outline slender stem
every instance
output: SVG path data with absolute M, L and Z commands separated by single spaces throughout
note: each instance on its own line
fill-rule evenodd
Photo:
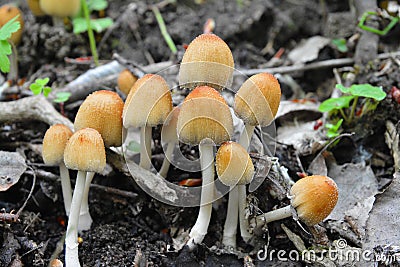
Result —
M 238 143 L 242 146 L 247 150 L 249 147 L 251 139 L 252 136 L 255 128 L 255 126 L 247 125 L 245 125 L 245 129 L 243 131 L 240 136 L 239 141 Z
M 88 31 L 89 41 L 93 59 L 96 66 L 99 66 L 98 57 L 95 39 L 92 27 L 91 26 L 89 10 L 87 4 L 86 0 L 83 0 L 82 3 L 82 7 L 84 15 L 86 20 Z
M 175 146 L 176 143 L 174 142 L 169 142 L 167 146 L 167 148 L 165 152 L 165 155 L 162 166 L 161 167 L 159 173 L 161 176 L 165 178 L 167 176 L 170 165 L 170 160 L 172 156 Z
M 65 260 L 66 266 L 75 266 L 80 267 L 78 251 L 78 231 L 77 227 L 78 227 L 80 207 L 82 200 L 85 184 L 86 176 L 86 172 L 78 171 L 76 182 L 71 204 L 70 215 L 68 221 L 65 243 L 66 245 L 65 256 Z
M 140 141 L 141 146 L 140 157 L 140 161 L 139 166 L 147 170 L 150 170 L 151 164 L 151 159 L 152 153 L 151 148 L 152 132 L 152 128 L 148 126 L 143 126 L 142 128 L 141 126 Z
M 238 186 L 234 186 L 230 188 L 226 219 L 225 221 L 223 234 L 223 238 L 222 242 L 225 247 L 229 247 L 236 248 L 236 237 L 238 221 Z
M 195 246 L 203 241 L 204 238 L 207 233 L 208 228 L 211 217 L 212 207 L 212 203 L 214 195 L 214 189 L 210 185 L 214 180 L 214 164 L 213 145 L 207 142 L 202 141 L 199 145 L 200 157 L 200 161 L 202 172 L 202 186 L 200 207 L 198 216 L 195 225 L 193 226 L 189 235 L 190 238 L 187 244 L 190 250 L 194 249 Z
M 238 186 L 237 184 L 238 190 L 238 202 L 239 216 L 239 220 L 240 230 L 242 238 L 246 243 L 250 240 L 252 236 L 249 232 L 249 224 L 247 219 L 246 218 L 245 214 L 247 203 L 246 185 L 243 185 L 239 184 Z
M 93 221 L 91 216 L 89 212 L 89 205 L 88 201 L 89 195 L 89 191 L 91 183 L 95 174 L 94 172 L 87 172 L 85 183 L 85 188 L 83 194 L 80 210 L 79 221 L 78 227 L 78 231 L 84 231 L 89 230 Z
M 66 215 L 69 216 L 72 198 L 72 192 L 70 180 L 69 172 L 64 163 L 63 161 L 59 166 L 61 182 L 61 185 L 63 198 Z
M 256 217 L 257 225 L 262 225 L 270 223 L 270 222 L 279 220 L 293 216 L 292 215 L 292 209 L 290 205 L 287 206 L 276 210 L 275 210 L 265 213 Z
M 8 79 L 13 81 L 13 82 L 17 83 L 18 77 L 18 52 L 14 43 L 10 41 L 9 43 L 11 44 L 12 49 L 12 53 L 9 57 L 10 61 L 10 71 L 8 75 Z
M 349 118 L 349 122 L 348 120 L 349 124 L 354 118 L 354 115 L 358 100 L 358 96 L 356 96 L 353 101 L 353 103 L 351 111 Z
M 342 108 L 340 108 L 339 111 L 341 114 L 343 118 L 346 122 L 348 122 L 348 118 L 344 112 Z
M 177 53 L 177 49 L 171 37 L 168 32 L 162 16 L 157 6 L 153 4 L 152 9 L 152 10 L 155 16 L 160 29 L 162 35 L 168 46 L 173 54 L 175 54 Z

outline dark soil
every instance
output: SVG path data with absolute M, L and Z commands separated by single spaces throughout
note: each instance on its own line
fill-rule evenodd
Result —
M 181 0 L 160 9 L 171 36 L 180 51 L 173 56 L 164 41 L 152 12 L 149 6 L 159 1 L 110 1 L 105 14 L 119 23 L 110 33 L 106 40 L 102 40 L 104 34 L 97 34 L 101 60 L 110 60 L 114 52 L 143 66 L 156 62 L 171 60 L 179 62 L 184 52 L 184 45 L 203 32 L 203 25 L 207 19 L 213 18 L 216 24 L 215 33 L 225 40 L 232 50 L 237 68 L 256 68 L 266 66 L 281 47 L 290 52 L 302 39 L 317 35 L 323 35 L 325 31 L 325 19 L 328 13 L 349 11 L 348 1 L 267 1 L 263 0 L 225 1 L 210 0 L 198 5 L 191 0 Z M 259 261 L 254 253 L 245 258 L 220 252 L 222 232 L 226 211 L 226 199 L 220 202 L 219 210 L 213 213 L 209 230 L 203 244 L 190 253 L 186 247 L 179 251 L 174 250 L 173 239 L 177 236 L 176 229 L 190 229 L 195 222 L 198 208 L 184 208 L 167 206 L 146 195 L 135 183 L 133 179 L 113 168 L 105 177 L 97 175 L 92 183 L 138 193 L 136 198 L 126 197 L 94 188 L 90 192 L 90 211 L 94 221 L 91 230 L 81 234 L 82 242 L 79 249 L 81 263 L 86 266 L 190 266 L 303 266 L 298 262 Z M 62 242 L 66 227 L 66 218 L 63 207 L 60 186 L 54 178 L 58 178 L 58 168 L 46 167 L 42 161 L 39 146 L 48 126 L 42 122 L 13 122 L 0 124 L 0 150 L 22 152 L 31 168 L 54 174 L 53 178 L 38 173 L 33 195 L 17 222 L 0 222 L 0 266 L 35 266 L 47 266 L 54 253 L 59 260 L 64 258 L 62 248 L 57 248 Z M 25 34 L 19 47 L 20 75 L 30 82 L 39 77 L 49 77 L 53 87 L 62 87 L 93 66 L 86 64 L 68 64 L 64 57 L 73 58 L 89 56 L 90 52 L 86 34 L 74 35 L 69 25 L 64 29 L 53 28 L 51 18 L 34 18 L 24 1 L 18 1 L 25 17 Z M 399 121 L 398 103 L 389 96 L 380 105 L 374 115 L 366 116 L 362 128 L 358 124 L 345 126 L 347 130 L 359 133 L 356 137 L 342 139 L 332 151 L 338 163 L 356 162 L 360 155 L 361 147 L 371 154 L 370 162 L 384 154 L 388 160 L 382 165 L 372 166 L 378 177 L 390 179 L 393 171 L 391 154 L 384 141 L 385 121 L 388 117 L 395 122 Z M 334 83 L 334 77 L 331 69 L 320 69 L 292 75 L 306 93 L 307 97 L 323 99 L 329 97 Z M 32 185 L 32 174 L 25 173 L 17 184 L 5 192 L 0 192 L 0 207 L 7 211 L 18 210 L 25 200 Z M 400 75 L 398 68 L 378 79 L 372 74 L 380 69 L 380 64 L 373 65 L 358 76 L 356 82 L 382 86 L 388 92 L 394 86 L 399 87 Z M 269 179 L 252 195 L 259 201 L 258 208 L 264 211 L 289 203 L 287 199 L 280 201 L 269 194 L 274 185 Z M 280 160 L 280 164 L 288 168 L 290 176 L 296 180 L 301 170 L 292 147 L 278 144 L 276 155 Z M 281 222 L 269 224 L 270 249 L 283 249 L 288 251 L 295 248 L 280 227 Z M 308 242 L 306 246 L 310 245 L 313 238 L 305 232 L 291 218 L 282 222 Z M 349 56 L 353 55 L 353 49 L 345 56 L 331 47 L 321 50 L 318 60 Z M 199 173 L 188 174 L 172 169 L 169 174 L 170 181 L 177 182 L 183 179 L 200 177 Z M 136 10 L 128 20 L 118 20 L 127 8 L 128 3 L 136 5 Z M 162 159 L 160 144 L 154 150 L 153 164 L 160 167 Z M 244 253 L 250 253 L 254 248 L 244 243 L 238 234 L 239 250 Z M 287 84 L 281 84 L 285 100 L 294 94 Z M 380 52 L 389 51 L 396 45 L 390 42 L 381 42 Z M 314 157 L 301 157 L 305 169 Z M 67 116 L 73 121 L 76 107 L 67 110 Z M 29 95 L 29 90 L 20 91 L 18 97 Z M 328 232 L 327 236 L 333 240 L 337 234 Z M 159 128 L 154 134 L 155 139 L 159 138 Z M 266 236 L 261 236 L 261 241 L 267 243 Z M 272 42 L 269 49 L 264 49 L 268 42 Z M 284 53 L 282 63 L 287 59 Z

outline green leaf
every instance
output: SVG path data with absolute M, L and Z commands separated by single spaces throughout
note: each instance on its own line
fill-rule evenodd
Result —
M 336 88 L 338 89 L 343 93 L 348 93 L 350 92 L 350 88 L 346 87 L 344 87 L 344 86 L 340 84 L 336 84 Z
M 11 34 L 19 30 L 21 26 L 20 23 L 21 22 L 16 21 L 19 15 L 18 15 L 10 20 L 0 28 L 0 40 L 6 40 L 11 37 Z
M 49 94 L 52 90 L 52 88 L 47 86 L 43 88 L 43 95 L 46 97 L 48 97 Z
M 10 62 L 8 56 L 9 55 L 11 54 L 11 45 L 5 40 L 0 40 L 0 70 L 5 73 L 9 72 L 10 70 Z
M 386 93 L 382 90 L 382 87 L 379 87 L 373 86 L 369 84 L 355 84 L 350 87 L 350 92 L 352 95 L 370 98 L 372 98 L 378 101 L 382 100 L 386 97 Z
M 328 138 L 332 138 L 337 136 L 339 135 L 338 131 L 341 126 L 343 122 L 343 119 L 341 119 L 335 124 L 333 124 L 327 123 L 325 126 L 328 130 L 326 134 Z
M 87 24 L 85 19 L 81 17 L 78 17 L 74 18 L 72 22 L 73 22 L 73 32 L 76 34 L 83 33 L 81 32 L 86 32 L 88 28 L 87 29 Z
M 102 18 L 100 19 L 94 19 L 90 20 L 91 24 L 91 28 L 97 32 L 99 33 L 111 26 L 113 24 L 113 20 L 110 18 Z
M 130 141 L 127 147 L 127 149 L 133 152 L 140 152 L 140 145 L 139 143 L 135 141 L 131 141 L 131 143 Z
M 67 101 L 68 101 L 68 100 L 71 95 L 71 93 L 69 92 L 58 92 L 56 93 L 56 97 L 53 101 L 56 103 L 63 103 Z
M 340 52 L 344 53 L 348 52 L 348 49 L 346 44 L 346 40 L 344 38 L 341 38 L 337 39 L 333 39 L 332 42 Z
M 88 4 L 88 9 L 91 11 L 96 10 L 94 11 L 98 11 L 103 10 L 107 8 L 108 4 L 106 0 L 90 0 L 86 3 Z
M 49 81 L 49 78 L 47 78 L 41 79 L 39 78 L 35 80 L 35 83 L 41 86 L 45 86 Z
M 349 105 L 352 99 L 354 99 L 354 96 L 341 96 L 343 97 L 336 98 L 332 98 L 328 99 L 321 103 L 319 107 L 319 111 L 323 112 L 327 112 L 338 109 L 345 108 L 349 107 Z
M 35 83 L 34 83 L 29 86 L 30 90 L 35 94 L 33 95 L 37 95 L 41 93 L 42 91 L 42 86 L 39 85 Z

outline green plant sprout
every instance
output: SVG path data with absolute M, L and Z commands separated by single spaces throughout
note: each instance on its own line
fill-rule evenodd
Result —
M 152 10 L 155 16 L 160 29 L 162 35 L 172 53 L 175 54 L 177 53 L 177 49 L 174 42 L 173 41 L 167 30 L 165 23 L 161 14 L 157 6 L 156 5 L 152 5 Z
M 387 34 L 398 22 L 399 21 L 399 17 L 396 17 L 388 15 L 388 16 L 390 20 L 389 24 L 383 29 L 382 30 L 378 29 L 368 26 L 365 24 L 369 17 L 374 16 L 379 16 L 381 15 L 376 12 L 371 11 L 368 11 L 364 12 L 358 24 L 358 27 L 366 31 L 367 31 L 383 36 Z
M 81 13 L 74 17 L 72 21 L 74 33 L 77 34 L 82 33 L 87 31 L 88 33 L 91 51 L 94 63 L 97 67 L 99 64 L 95 38 L 94 35 L 93 30 L 99 33 L 111 26 L 113 24 L 113 20 L 110 18 L 91 19 L 89 14 L 93 11 L 98 11 L 103 10 L 107 8 L 108 4 L 106 0 L 82 0 L 82 10 L 83 14 Z
M 363 107 L 361 115 L 365 114 L 366 112 L 371 111 L 375 109 L 378 104 L 371 101 L 381 101 L 386 97 L 386 93 L 379 87 L 373 86 L 369 84 L 355 84 L 349 87 L 345 87 L 341 84 L 337 84 L 336 87 L 338 89 L 342 92 L 347 95 L 337 98 L 332 98 L 325 100 L 319 107 L 320 112 L 331 112 L 337 109 L 343 118 L 347 123 L 351 123 L 355 116 L 355 112 L 359 97 L 363 97 L 367 99 Z M 352 101 L 352 105 L 349 112 L 345 113 L 344 108 L 349 108 Z
M 332 43 L 340 52 L 344 53 L 347 53 L 348 52 L 348 48 L 346 44 L 346 40 L 343 38 L 337 38 L 339 39 L 334 39 L 333 38 Z
M 333 138 L 339 136 L 339 130 L 343 122 L 343 119 L 341 119 L 335 124 L 327 123 L 325 126 L 325 127 L 327 130 L 326 136 L 329 138 Z
M 52 90 L 52 88 L 48 86 L 47 85 L 49 81 L 48 77 L 41 79 L 36 79 L 34 83 L 32 83 L 29 87 L 31 91 L 32 91 L 34 95 L 38 95 L 42 93 L 47 98 L 50 93 Z M 63 104 L 61 103 L 67 102 L 72 93 L 68 92 L 56 92 L 56 97 L 53 101 L 53 102 Z
M 21 27 L 20 22 L 16 21 L 18 17 L 18 15 L 12 19 L 0 28 L 0 70 L 4 73 L 8 73 L 10 70 L 10 61 L 8 57 L 8 56 L 12 54 L 12 45 L 8 40 L 14 32 L 18 31 Z

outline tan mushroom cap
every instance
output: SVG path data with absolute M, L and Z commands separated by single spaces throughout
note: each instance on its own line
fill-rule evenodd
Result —
M 72 135 L 72 131 L 66 126 L 62 124 L 55 124 L 49 128 L 46 132 L 43 140 L 42 155 L 44 163 L 52 166 L 56 166 L 63 162 L 64 158 L 64 150 L 67 142 Z
M 127 95 L 129 94 L 129 92 L 134 84 L 138 79 L 138 78 L 131 73 L 128 69 L 125 69 L 119 74 L 117 82 L 118 87 L 120 91 Z
M 67 168 L 77 170 L 89 172 L 94 172 L 101 173 L 105 167 L 106 163 L 105 147 L 101 136 L 99 132 L 93 129 L 89 128 L 84 128 L 74 133 L 69 140 L 66 145 L 64 153 L 64 161 Z
M 235 113 L 240 118 L 248 125 L 256 126 L 257 125 L 266 126 L 270 124 L 274 118 L 278 110 L 281 96 L 281 91 L 279 82 L 272 74 L 266 73 L 259 73 L 248 78 L 239 89 L 235 97 L 234 107 Z
M 81 3 L 80 0 L 40 0 L 40 8 L 48 15 L 63 18 L 63 17 L 72 16 L 76 15 L 79 12 Z
M 214 87 L 218 90 L 228 87 L 232 84 L 232 80 L 234 67 L 234 62 L 232 53 L 229 47 L 221 38 L 214 34 L 201 34 L 190 43 L 185 52 L 181 63 L 178 76 L 180 85 L 191 88 L 202 85 L 206 85 Z
M 237 184 L 244 185 L 250 183 L 253 177 L 254 173 L 254 166 L 247 151 L 239 144 L 231 141 L 222 144 L 218 150 L 216 156 L 216 169 L 218 176 L 222 183 L 228 186 L 233 186 Z
M 177 142 L 177 124 L 178 118 L 180 111 L 180 107 L 176 106 L 178 107 L 174 107 L 164 123 L 162 130 L 162 140 L 165 142 Z
M 179 140 L 182 142 L 194 145 L 198 145 L 203 139 L 208 138 L 212 139 L 217 144 L 230 140 L 233 133 L 233 120 L 228 106 L 220 94 L 213 88 L 206 86 L 199 86 L 194 89 L 185 99 L 181 107 L 181 110 L 178 119 L 177 128 Z
M 24 22 L 21 10 L 17 7 L 12 5 L 7 4 L 0 7 L 0 28 L 3 26 L 10 20 L 16 16 L 19 15 L 19 16 L 16 21 L 20 22 L 20 26 L 21 26 L 19 30 L 13 33 L 9 39 L 10 40 L 17 46 L 20 42 L 22 38 L 22 34 L 24 26 Z
M 297 181 L 292 187 L 289 194 L 292 196 L 291 205 L 295 208 L 300 219 L 306 224 L 311 226 L 319 223 L 329 215 L 334 208 L 338 200 L 338 189 L 336 183 L 329 177 L 317 175 L 308 176 Z
M 40 8 L 40 5 L 39 0 L 27 0 L 27 3 L 31 11 L 34 16 L 43 16 L 45 15 L 44 11 Z
M 101 135 L 106 147 L 114 146 L 117 147 L 122 145 L 122 114 L 124 103 L 117 93 L 105 90 L 101 90 L 93 93 L 88 96 L 81 105 L 77 113 L 74 124 L 75 131 L 85 128 L 91 128 L 97 130 Z
M 152 127 L 163 123 L 172 109 L 172 97 L 167 83 L 162 77 L 156 74 L 146 74 L 135 82 L 126 99 L 123 111 L 123 124 L 125 128 L 134 127 L 139 127 L 148 126 Z

